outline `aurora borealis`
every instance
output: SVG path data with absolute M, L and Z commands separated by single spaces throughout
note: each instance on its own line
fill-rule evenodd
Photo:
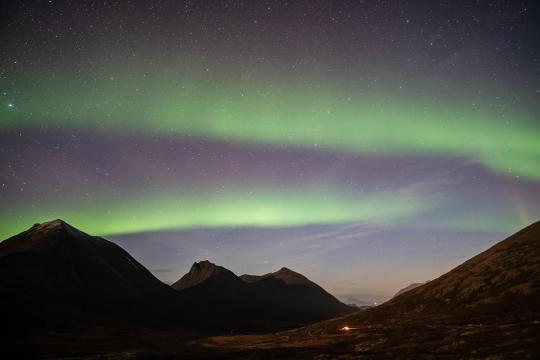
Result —
M 357 294 L 366 288 L 384 292 L 433 277 L 486 246 L 540 217 L 540 34 L 538 5 L 533 2 L 481 1 L 469 4 L 423 1 L 308 2 L 268 1 L 89 2 L 81 5 L 64 1 L 36 2 L 14 1 L 3 4 L 0 91 L 0 238 L 11 236 L 38 222 L 60 217 L 82 230 L 118 241 L 166 281 L 171 281 L 193 261 L 206 257 L 240 272 L 264 273 L 286 265 L 306 272 L 329 288 L 343 294 Z M 391 268 L 401 274 L 388 280 Z
M 540 174 L 536 161 L 540 155 L 540 148 L 534 122 L 536 114 L 509 107 L 502 113 L 485 104 L 453 103 L 433 104 L 434 99 L 387 93 L 381 94 L 339 90 L 331 82 L 326 89 L 313 89 L 309 86 L 277 84 L 268 88 L 263 84 L 237 84 L 233 81 L 210 79 L 206 85 L 204 77 L 193 79 L 183 71 L 178 76 L 173 71 L 156 74 L 136 70 L 146 75 L 142 78 L 113 70 L 106 79 L 98 77 L 91 81 L 78 80 L 73 84 L 76 74 L 63 74 L 60 79 L 38 81 L 38 86 L 27 86 L 18 91 L 26 95 L 16 104 L 27 111 L 24 117 L 17 108 L 3 107 L 3 115 L 7 125 L 16 124 L 17 128 L 31 128 L 37 124 L 74 129 L 99 129 L 103 131 L 120 132 L 130 130 L 137 133 L 153 132 L 173 136 L 186 136 L 209 137 L 219 140 L 306 147 L 320 147 L 330 150 L 365 153 L 395 154 L 400 153 L 441 153 L 447 156 L 469 156 L 493 170 L 538 179 Z M 507 122 L 506 118 L 511 118 L 512 126 Z

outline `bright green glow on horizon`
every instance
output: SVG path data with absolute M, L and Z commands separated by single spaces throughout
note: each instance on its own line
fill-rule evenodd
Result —
M 0 210 L 0 240 L 23 231 L 37 221 L 41 222 L 61 218 L 76 227 L 93 234 L 106 235 L 146 231 L 200 227 L 243 226 L 288 226 L 323 223 L 336 223 L 358 221 L 369 221 L 386 222 L 404 216 L 412 215 L 426 210 L 428 206 L 425 199 L 404 194 L 373 194 L 367 197 L 344 193 L 313 191 L 282 192 L 275 190 L 255 192 L 236 191 L 225 194 L 219 194 L 186 192 L 154 193 L 142 196 L 132 195 L 119 200 L 94 199 L 90 202 L 78 201 L 71 201 L 60 204 L 45 204 L 46 210 L 40 210 L 22 205 L 13 211 Z
M 484 105 L 457 105 L 449 103 L 436 104 L 428 99 L 417 99 L 387 94 L 362 95 L 334 89 L 294 85 L 273 86 L 269 84 L 218 79 L 210 81 L 202 75 L 196 76 L 188 73 L 142 72 L 123 73 L 113 72 L 86 79 L 67 74 L 61 77 L 19 82 L 21 96 L 16 101 L 16 107 L 1 109 L 0 129 L 36 128 L 44 125 L 64 128 L 143 133 L 149 132 L 170 136 L 198 136 L 222 140 L 275 145 L 297 146 L 369 154 L 421 154 L 468 157 L 474 159 L 495 172 L 540 180 L 540 131 L 537 123 L 538 113 L 504 109 L 495 111 Z

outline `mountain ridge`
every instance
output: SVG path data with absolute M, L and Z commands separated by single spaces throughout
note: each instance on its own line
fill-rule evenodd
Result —
M 13 314 L 20 314 L 30 323 L 36 323 L 32 317 L 61 324 L 84 318 L 84 312 L 109 319 L 145 319 L 155 323 L 189 326 L 198 331 L 208 331 L 212 333 L 235 331 L 268 331 L 281 330 L 325 319 L 348 311 L 347 307 L 315 284 L 306 289 L 277 278 L 267 278 L 254 284 L 248 284 L 228 269 L 211 263 L 207 260 L 194 263 L 189 271 L 171 286 L 164 284 L 120 246 L 98 236 L 92 236 L 75 228 L 61 219 L 35 224 L 28 229 L 0 243 L 0 303 Z M 312 300 L 319 306 L 303 309 L 288 301 L 299 297 Z M 307 278 L 286 268 L 282 268 L 276 273 L 278 277 L 291 277 L 297 280 Z M 53 316 L 39 311 L 40 304 L 56 309 Z M 17 324 L 23 326 L 24 321 L 17 320 Z M 279 294 L 267 294 L 272 290 Z M 24 311 L 25 305 L 32 310 Z
M 187 305 L 182 307 L 187 308 L 196 303 L 207 309 L 204 319 L 199 319 L 199 323 L 219 323 L 226 324 L 231 328 L 236 328 L 243 323 L 249 330 L 259 326 L 267 330 L 275 330 L 302 325 L 345 314 L 354 310 L 302 275 L 284 267 L 275 272 L 259 276 L 255 275 L 247 275 L 237 276 L 231 271 L 223 267 L 204 260 L 193 264 L 189 272 L 182 276 L 173 286 L 183 298 Z M 186 312 L 183 316 L 189 317 L 194 315 Z
M 256 275 L 244 274 L 239 277 L 247 283 L 253 283 L 271 277 L 281 280 L 286 284 L 307 284 L 314 285 L 316 284 L 303 275 L 292 270 L 286 267 L 283 267 L 278 270 L 274 272 L 269 273 L 262 275 Z

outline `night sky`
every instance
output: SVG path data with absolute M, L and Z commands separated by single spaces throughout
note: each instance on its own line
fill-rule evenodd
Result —
M 540 217 L 540 4 L 531 1 L 5 1 L 0 10 L 0 238 L 7 238 L 38 222 L 60 218 L 88 233 L 105 236 L 123 246 L 167 283 L 179 278 L 195 260 L 209 259 L 239 273 L 265 273 L 286 266 L 301 272 L 342 298 L 380 299 L 411 283 L 431 279 Z

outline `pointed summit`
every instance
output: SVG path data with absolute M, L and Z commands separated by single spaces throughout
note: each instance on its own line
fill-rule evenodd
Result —
M 68 223 L 63 220 L 58 218 L 57 219 L 42 223 L 42 225 L 57 226 L 69 225 Z
M 71 225 L 65 221 L 61 219 L 57 219 L 42 223 L 37 223 L 31 228 L 27 231 L 38 232 L 51 232 L 49 231 L 61 232 L 63 231 L 68 233 L 73 236 L 78 237 L 88 237 L 89 235 L 79 230 Z
M 0 256 L 3 256 L 14 253 L 20 253 L 29 251 L 34 252 L 40 252 L 55 251 L 59 248 L 64 248 L 68 242 L 72 244 L 68 246 L 76 246 L 75 243 L 85 243 L 91 241 L 96 242 L 107 241 L 101 238 L 91 236 L 77 229 L 61 219 L 54 220 L 35 224 L 30 228 L 19 234 L 5 240 L 0 245 Z
M 44 230 L 48 229 L 50 230 L 57 229 L 74 228 L 62 219 L 56 219 L 54 220 L 53 220 L 41 223 L 37 223 L 32 226 L 33 227 L 28 230 Z

